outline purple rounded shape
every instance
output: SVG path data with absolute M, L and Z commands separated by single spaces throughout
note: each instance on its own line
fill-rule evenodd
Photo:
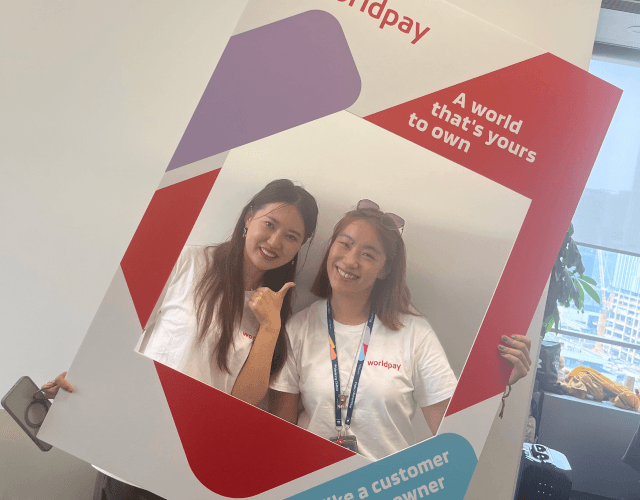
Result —
M 177 148 L 166 170 L 171 170 L 348 108 L 358 99 L 361 87 L 361 80 L 343 31 L 337 19 L 326 11 L 312 10 L 231 37 Z

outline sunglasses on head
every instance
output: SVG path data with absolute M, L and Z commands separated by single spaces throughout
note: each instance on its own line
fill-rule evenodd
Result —
M 388 229 L 395 230 L 402 234 L 405 222 L 401 217 L 395 214 L 391 213 L 384 213 L 381 218 L 381 222 L 384 227 Z M 359 201 L 356 207 L 356 210 L 368 209 L 381 210 L 378 204 L 368 199 L 364 199 Z

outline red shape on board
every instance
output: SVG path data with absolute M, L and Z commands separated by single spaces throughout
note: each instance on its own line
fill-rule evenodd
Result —
M 217 494 L 233 498 L 244 498 L 257 495 L 349 457 L 355 453 L 317 436 L 159 363 L 154 362 L 189 464 L 193 473 L 204 486 Z
M 526 334 L 544 287 L 621 95 L 622 91 L 551 54 L 547 53 L 368 116 L 367 120 L 503 185 L 531 199 L 530 207 L 467 361 L 446 415 L 455 413 L 503 392 L 513 366 L 499 356 L 497 348 L 502 335 Z M 511 123 L 523 120 L 517 134 L 503 128 L 473 114 L 471 105 L 474 101 L 505 116 L 511 115 Z M 449 112 L 469 117 L 484 127 L 482 138 L 474 137 L 472 125 L 467 132 L 445 120 L 447 113 L 433 117 L 434 103 L 445 104 Z M 488 129 L 528 149 L 520 158 L 520 149 L 514 154 L 497 146 L 498 138 L 491 146 L 483 143 L 488 140 Z M 435 126 L 470 142 L 468 150 L 458 142 L 455 147 L 431 136 Z M 424 132 L 409 125 L 411 113 L 428 122 Z M 465 92 L 465 108 L 452 102 Z M 535 162 L 525 161 L 529 151 L 536 151 Z
M 121 267 L 142 327 L 146 324 L 200 212 L 218 175 L 220 168 L 158 190 L 154 194 L 121 262 Z
M 256 495 L 353 455 L 352 452 L 281 420 L 211 387 L 163 365 L 155 363 L 158 374 L 189 464 L 194 474 L 203 485 L 221 495 L 238 498 Z M 122 270 L 141 324 L 145 325 L 219 173 L 218 169 L 156 191 L 121 262 Z M 246 463 L 261 464 L 251 471 L 251 481 L 246 480 Z

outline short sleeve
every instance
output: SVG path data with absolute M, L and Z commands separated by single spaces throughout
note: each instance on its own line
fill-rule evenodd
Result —
M 296 394 L 300 393 L 299 382 L 300 378 L 298 369 L 306 323 L 303 319 L 303 314 L 299 313 L 292 317 L 287 326 L 287 343 L 288 353 L 286 362 L 280 372 L 272 378 L 269 385 L 270 389 L 282 392 Z
M 176 369 L 179 367 L 192 334 L 192 324 L 191 289 L 196 276 L 203 268 L 204 256 L 203 247 L 185 246 L 174 266 L 161 295 L 154 308 L 136 351 L 161 363 Z
M 157 323 L 160 309 L 166 296 L 168 289 L 175 280 L 179 268 L 184 265 L 185 257 L 185 247 L 179 256 L 174 266 L 152 311 L 143 330 L 139 340 L 134 350 L 144 355 L 147 350 L 149 341 Z
M 457 380 L 450 366 L 445 353 L 435 333 L 423 318 L 416 318 L 414 336 L 413 362 L 412 373 L 414 388 L 414 398 L 419 406 L 423 408 L 445 400 L 452 396 L 457 384 Z

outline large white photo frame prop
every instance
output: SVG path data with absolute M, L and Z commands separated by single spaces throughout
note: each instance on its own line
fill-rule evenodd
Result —
M 284 445 L 272 454 L 273 463 L 261 475 L 264 494 L 276 498 L 299 492 L 337 476 L 344 477 L 321 486 L 312 495 L 323 496 L 328 491 L 356 494 L 362 477 L 380 469 L 420 463 L 416 454 L 442 456 L 444 451 L 456 449 L 459 460 L 446 465 L 447 475 L 458 478 L 456 485 L 441 492 L 454 499 L 463 495 L 487 434 L 509 369 L 495 354 L 495 346 L 506 324 L 515 325 L 516 333 L 525 333 L 555 254 L 535 241 L 543 231 L 549 241 L 561 241 L 619 97 L 614 89 L 570 65 L 470 15 L 441 2 L 403 4 L 407 20 L 424 19 L 413 45 L 404 31 L 387 37 L 400 17 L 385 31 L 374 31 L 391 7 L 380 1 L 380 17 L 356 6 L 343 2 L 281 2 L 265 13 L 258 1 L 250 4 L 230 43 L 304 19 L 301 25 L 314 26 L 336 20 L 343 31 L 362 80 L 362 93 L 344 98 L 349 111 L 532 199 L 531 207 L 479 332 L 440 432 L 447 433 L 366 467 L 362 457 L 344 455 L 344 450 L 328 450 L 300 481 L 278 475 L 277 463 L 296 451 Z M 134 368 L 136 353 L 120 358 L 113 332 L 139 332 L 146 321 L 144 311 L 151 309 L 160 291 L 144 294 L 152 280 L 140 281 L 149 252 L 153 225 L 176 213 L 163 198 L 168 192 L 193 222 L 180 224 L 172 245 L 180 249 L 227 156 L 224 150 L 184 162 L 191 151 L 188 128 L 161 187 L 180 186 L 170 190 L 158 190 L 69 373 L 80 382 L 78 393 L 60 398 L 42 430 L 44 440 L 100 465 L 112 461 L 115 450 L 126 450 L 110 471 L 127 476 L 134 461 L 148 466 L 131 479 L 162 494 L 204 498 L 213 497 L 198 473 L 199 461 L 183 451 L 184 427 L 178 430 L 168 414 L 185 402 L 174 398 L 181 380 L 162 369 Z M 470 147 L 454 148 L 438 139 L 454 132 L 445 114 L 428 116 L 437 101 L 466 116 L 475 100 L 516 120 L 523 127 L 513 127 L 504 148 L 485 131 L 481 141 L 461 134 Z M 91 406 L 100 398 L 117 402 L 127 390 L 138 405 L 119 417 L 122 426 L 138 421 L 136 438 L 115 431 L 104 444 L 92 424 Z M 122 364 L 105 391 L 82 390 L 82 382 L 97 378 L 98 369 L 87 352 L 100 352 L 105 369 Z M 239 402 L 228 401 L 226 418 L 233 421 L 267 417 Z M 241 471 L 216 492 L 224 496 L 244 496 Z M 530 153 L 535 151 L 532 162 L 507 150 L 514 138 Z M 192 165 L 203 174 L 175 183 L 181 168 Z M 157 419 L 140 424 L 135 408 L 150 410 Z M 247 457 L 248 443 L 218 452 Z M 524 292 L 516 285 L 524 268 L 532 288 Z M 273 420 L 274 433 L 300 432 Z M 489 130 L 499 115 L 480 123 Z M 149 454 L 161 459 L 148 468 Z M 410 64 L 418 55 L 422 64 L 417 68 Z M 318 7 L 330 12 L 308 11 Z M 297 124 L 284 124 L 283 130 Z

